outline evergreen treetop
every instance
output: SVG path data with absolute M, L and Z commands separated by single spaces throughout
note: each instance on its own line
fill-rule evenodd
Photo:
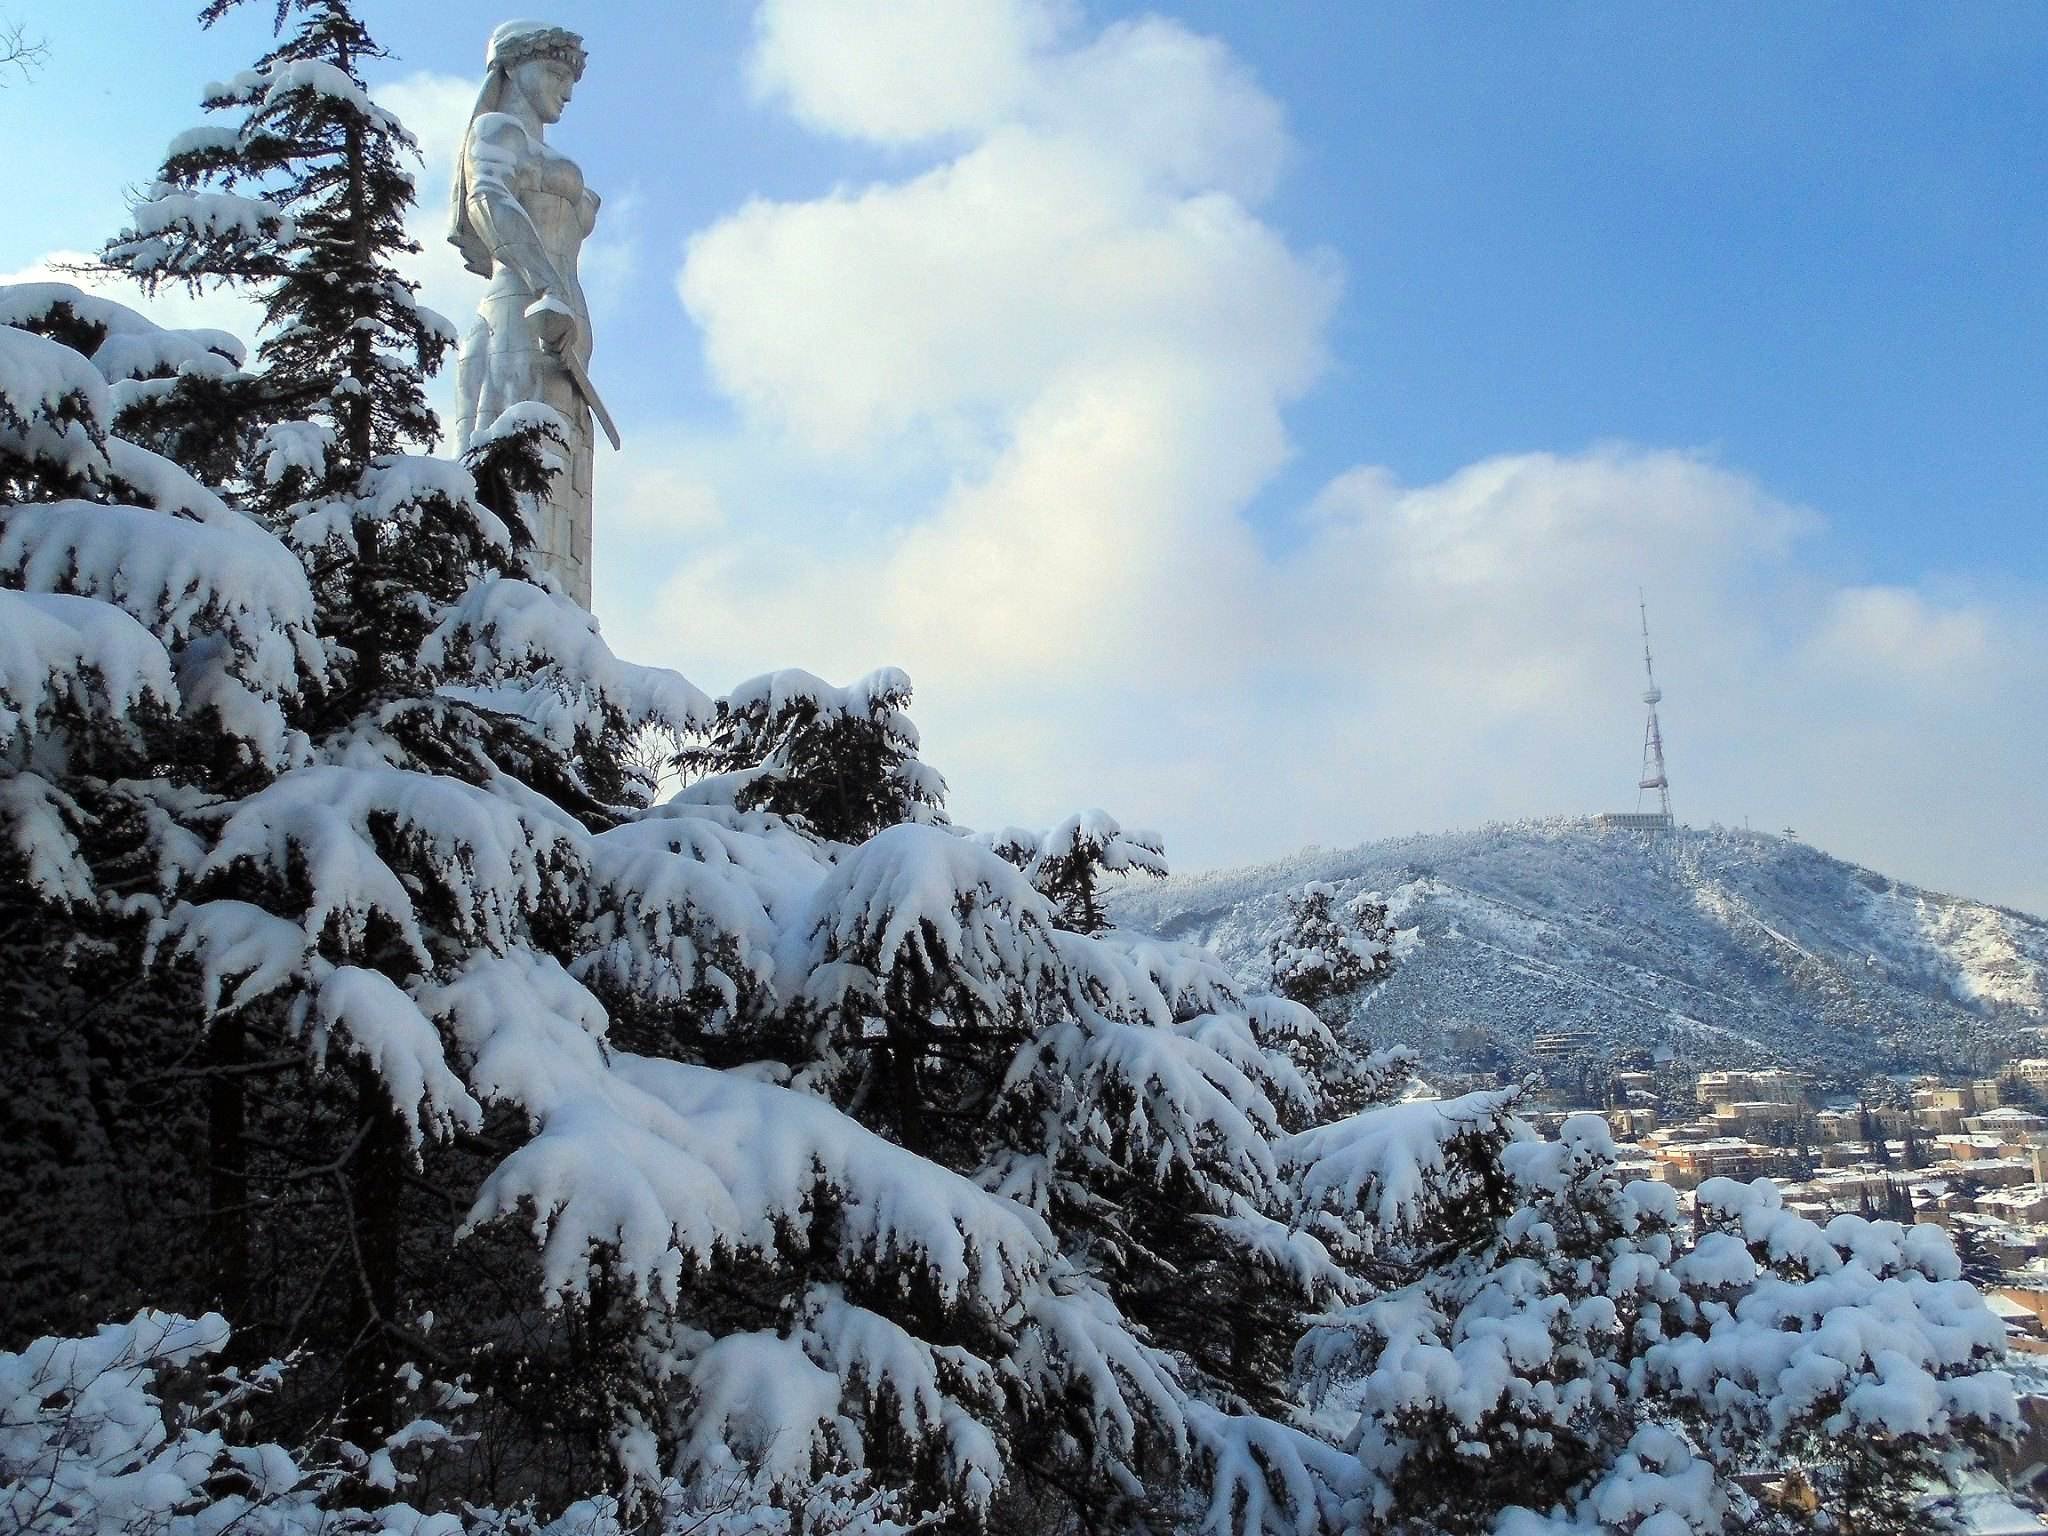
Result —
M 202 105 L 240 121 L 196 128 L 178 136 L 127 228 L 104 248 L 101 260 L 153 292 L 161 285 L 254 287 L 261 301 L 265 329 L 257 354 L 265 384 L 259 409 L 267 421 L 314 420 L 331 425 L 333 450 L 312 483 L 294 485 L 295 494 L 345 486 L 378 454 L 433 444 L 440 432 L 423 387 L 458 337 L 448 321 L 417 302 L 417 286 L 399 267 L 400 258 L 419 253 L 402 224 L 415 187 L 407 163 L 418 147 L 398 119 L 372 102 L 361 71 L 365 62 L 387 57 L 345 0 L 279 0 L 275 25 L 293 30 L 251 68 L 205 89 Z M 237 0 L 215 0 L 202 15 L 208 26 L 232 9 Z
M 1286 918 L 1267 939 L 1267 958 L 1273 989 L 1294 1000 L 1316 1009 L 1353 993 L 1388 974 L 1393 964 L 1392 936 L 1385 905 L 1373 893 L 1358 893 L 1339 913 L 1335 906 L 1337 891 L 1326 883 L 1312 882 L 1285 898 Z
M 769 673 L 745 681 L 717 703 L 715 716 L 676 758 L 676 765 L 692 780 L 709 780 L 697 794 L 723 790 L 740 809 L 769 811 L 794 820 L 820 838 L 854 844 L 898 822 L 943 822 L 944 779 L 918 759 L 919 737 L 906 712 L 912 696 L 911 680 L 897 668 L 882 668 L 841 689 L 797 668 Z

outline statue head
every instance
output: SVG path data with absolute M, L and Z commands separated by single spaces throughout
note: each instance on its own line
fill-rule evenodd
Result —
M 532 107 L 543 124 L 557 121 L 585 67 L 586 57 L 580 36 L 566 29 L 532 21 L 515 21 L 502 24 L 492 33 L 486 59 L 489 76 L 520 94 Z
M 552 27 L 537 20 L 510 20 L 494 32 L 482 60 L 495 77 L 502 75 L 508 86 L 523 96 L 544 124 L 557 122 L 575 84 L 584 77 L 584 40 L 566 27 Z

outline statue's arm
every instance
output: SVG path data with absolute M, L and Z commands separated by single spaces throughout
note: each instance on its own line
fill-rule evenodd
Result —
M 475 230 L 498 262 L 512 269 L 527 287 L 541 297 L 560 296 L 569 289 L 545 248 L 532 218 L 517 196 L 515 178 L 522 160 L 530 153 L 525 130 L 511 117 L 492 113 L 475 121 L 464 148 L 468 175 L 467 213 Z

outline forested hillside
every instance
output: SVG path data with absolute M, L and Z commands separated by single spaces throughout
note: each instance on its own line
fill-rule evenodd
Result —
M 1667 1045 L 1683 1059 L 1793 1064 L 1832 1077 L 1848 1064 L 1867 1072 L 1983 1068 L 2031 1045 L 2021 1031 L 2048 1021 L 2048 921 L 1904 884 L 1783 837 L 1726 829 L 1689 829 L 1658 839 L 1603 829 L 1592 820 L 1551 820 L 1395 839 L 1346 850 L 1312 850 L 1266 865 L 1120 888 L 1110 900 L 1119 922 L 1212 946 L 1241 974 L 1260 974 L 1266 938 L 1290 893 L 1311 880 L 1384 895 L 1403 961 L 1387 983 L 1369 994 L 1362 1022 L 1376 1041 L 1412 1045 L 1426 1062 L 1452 1067 L 1526 1065 L 1531 1040 L 1557 1031 L 1588 1031 L 1610 1053 Z

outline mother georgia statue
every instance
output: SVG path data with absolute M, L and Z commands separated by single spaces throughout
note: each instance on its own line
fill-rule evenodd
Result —
M 590 606 L 593 415 L 617 448 L 618 435 L 587 377 L 592 331 L 576 268 L 581 244 L 593 229 L 600 198 L 586 187 L 577 163 L 545 144 L 545 126 L 558 121 L 586 62 L 579 35 L 540 23 L 520 20 L 500 25 L 489 40 L 486 75 L 456 165 L 450 238 L 469 269 L 490 280 L 476 323 L 463 339 L 457 369 L 456 447 L 461 452 L 506 409 L 522 402 L 539 402 L 557 411 L 568 425 L 569 460 L 545 502 L 534 509 L 534 529 L 544 560 L 579 604 Z

